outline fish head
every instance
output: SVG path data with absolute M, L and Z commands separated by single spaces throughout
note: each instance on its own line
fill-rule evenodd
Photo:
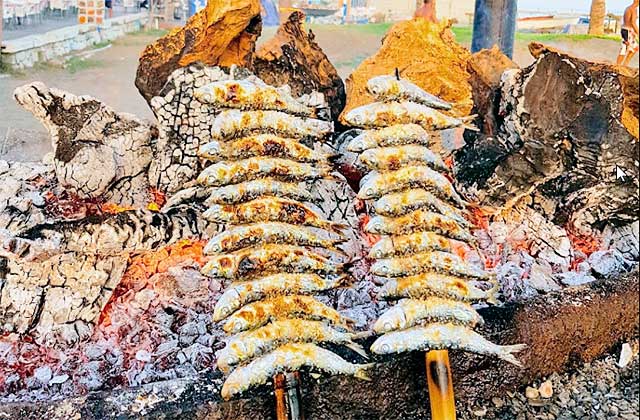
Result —
M 203 215 L 206 219 L 220 223 L 226 222 L 228 221 L 224 216 L 226 213 L 223 206 L 213 204 Z

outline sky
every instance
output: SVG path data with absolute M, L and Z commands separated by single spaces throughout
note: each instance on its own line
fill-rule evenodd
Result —
M 521 10 L 541 10 L 560 11 L 571 10 L 588 12 L 590 8 L 591 0 L 585 0 L 518 0 L 518 8 Z M 607 11 L 614 13 L 621 13 L 626 7 L 632 3 L 632 0 L 607 0 Z

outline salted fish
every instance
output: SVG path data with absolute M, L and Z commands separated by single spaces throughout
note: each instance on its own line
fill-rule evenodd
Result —
M 243 224 L 271 222 L 279 222 L 314 227 L 338 233 L 348 228 L 347 225 L 325 220 L 318 212 L 299 202 L 276 197 L 266 197 L 235 205 L 213 205 L 203 214 L 203 218 L 217 223 L 230 224 Z
M 243 109 L 248 110 L 268 110 L 281 111 L 297 115 L 306 116 L 310 116 L 314 114 L 312 109 L 294 99 L 286 89 L 278 88 L 262 83 L 258 83 L 248 80 L 225 80 L 210 83 L 194 90 L 194 97 L 200 102 L 213 105 L 218 107 Z
M 260 134 L 252 136 L 239 138 L 230 140 L 226 142 L 218 141 L 212 141 L 200 147 L 198 154 L 201 157 L 214 162 L 239 160 L 254 157 L 270 157 L 288 159 L 298 162 L 309 163 L 324 162 L 334 157 L 331 154 L 306 147 L 297 140 L 288 138 L 283 138 L 270 134 Z
M 430 146 L 430 137 L 426 130 L 419 125 L 415 124 L 401 124 L 377 129 L 367 130 L 351 140 L 346 149 L 351 152 L 357 153 L 376 148 L 383 147 L 389 147 L 407 145 L 417 145 Z
M 410 189 L 386 195 L 373 202 L 375 211 L 378 215 L 390 217 L 397 217 L 405 215 L 419 209 L 429 209 L 455 220 L 460 226 L 467 227 L 472 226 L 464 216 L 465 212 L 462 211 L 441 199 L 437 197 L 432 193 L 424 189 Z
M 407 166 L 394 171 L 372 172 L 363 177 L 360 183 L 360 190 L 357 197 L 364 200 L 379 198 L 387 194 L 411 188 L 418 187 L 425 188 L 432 191 L 436 195 L 446 200 L 450 200 L 460 205 L 464 205 L 465 203 L 455 190 L 449 180 L 443 175 L 433 170 L 426 166 Z
M 410 298 L 419 299 L 431 296 L 435 296 L 464 301 L 486 301 L 490 303 L 496 303 L 495 295 L 500 285 L 494 280 L 490 280 L 496 284 L 491 290 L 485 291 L 479 288 L 462 278 L 430 271 L 413 276 L 387 279 L 379 291 L 378 298 L 383 299 L 391 299 Z
M 373 327 L 374 331 L 379 334 L 406 329 L 418 325 L 423 321 L 432 322 L 452 323 L 467 326 L 471 328 L 483 323 L 483 319 L 471 305 L 465 302 L 459 302 L 438 297 L 430 297 L 423 299 L 403 299 L 399 303 L 382 314 L 375 323 Z
M 302 247 L 286 245 L 266 245 L 259 248 L 250 248 L 230 254 L 218 255 L 210 258 L 202 269 L 202 273 L 208 276 L 233 280 L 248 279 L 273 274 L 280 272 L 297 273 L 337 274 L 342 270 L 343 265 L 334 263 L 319 254 Z
M 379 101 L 410 101 L 422 104 L 432 108 L 447 110 L 453 109 L 451 104 L 427 92 L 415 84 L 405 79 L 401 79 L 394 76 L 387 75 L 375 77 L 369 80 L 367 84 L 368 91 Z
M 204 253 L 208 255 L 232 252 L 249 247 L 267 244 L 279 244 L 318 247 L 335 250 L 337 245 L 345 241 L 345 237 L 331 238 L 329 232 L 318 229 L 313 230 L 309 227 L 277 222 L 268 222 L 245 225 L 232 226 L 227 230 L 219 233 L 208 242 L 204 249 Z
M 231 284 L 217 301 L 214 309 L 213 320 L 217 322 L 226 318 L 246 304 L 277 295 L 309 295 L 343 286 L 347 283 L 348 276 L 323 276 L 316 274 L 303 273 L 299 274 L 280 273 L 257 279 L 253 281 L 246 281 Z
M 491 276 L 489 273 L 468 267 L 470 266 L 456 255 L 440 251 L 432 251 L 413 255 L 408 257 L 381 259 L 372 264 L 370 271 L 375 275 L 386 277 L 401 277 L 410 276 L 430 271 L 434 271 L 469 278 L 483 280 L 490 280 Z
M 220 204 L 238 204 L 265 196 L 269 196 L 285 198 L 301 201 L 312 201 L 313 197 L 305 186 L 295 183 L 279 181 L 271 178 L 266 178 L 212 189 L 210 197 L 205 202 L 206 205 Z
M 339 331 L 324 322 L 300 319 L 284 319 L 274 321 L 254 330 L 243 332 L 231 338 L 223 349 L 216 353 L 217 365 L 223 372 L 227 373 L 230 367 L 245 362 L 272 350 L 281 345 L 292 342 L 309 343 L 328 343 L 344 345 L 366 357 L 366 353 L 362 347 L 352 341 L 353 334 Z
M 253 111 L 225 110 L 216 116 L 211 127 L 211 135 L 213 140 L 225 140 L 258 133 L 268 133 L 292 138 L 307 137 L 323 139 L 333 131 L 333 123 L 317 119 L 299 117 L 277 111 Z
M 273 320 L 294 318 L 314 320 L 328 321 L 334 325 L 347 329 L 351 320 L 344 317 L 337 311 L 309 296 L 297 295 L 292 295 L 288 296 L 277 296 L 272 298 L 254 302 L 246 305 L 231 315 L 226 321 L 223 326 L 223 330 L 228 333 L 236 333 L 257 328 L 262 326 Z
M 297 182 L 314 180 L 324 178 L 330 178 L 332 169 L 329 165 L 323 164 L 317 164 L 301 163 L 279 158 L 253 157 L 244 160 L 214 163 L 202 171 L 197 180 L 201 184 L 207 186 L 219 187 L 268 177 L 285 181 L 290 181 Z
M 451 240 L 434 232 L 428 232 L 419 232 L 407 235 L 391 236 L 384 236 L 377 242 L 372 247 L 369 253 L 370 258 L 380 259 L 430 251 L 451 251 Z
M 448 238 L 455 239 L 468 244 L 474 245 L 476 241 L 475 237 L 465 228 L 460 225 L 458 221 L 446 216 L 422 209 L 419 209 L 402 216 L 395 218 L 383 216 L 378 216 L 371 218 L 364 228 L 366 232 L 378 235 L 402 235 L 425 231 L 432 231 Z
M 235 369 L 226 380 L 222 389 L 222 396 L 226 400 L 254 386 L 264 384 L 277 373 L 294 372 L 304 367 L 308 367 L 326 372 L 333 375 L 351 375 L 362 380 L 369 380 L 366 371 L 372 365 L 358 365 L 350 363 L 329 351 L 310 343 L 291 343 L 280 347 L 246 365 Z
M 347 124 L 353 127 L 366 128 L 364 129 L 386 127 L 401 124 L 417 124 L 428 130 L 442 130 L 465 126 L 465 120 L 448 116 L 436 110 L 424 105 L 412 102 L 404 101 L 402 102 L 376 102 L 356 108 L 347 113 L 344 119 Z
M 517 345 L 501 346 L 490 342 L 474 331 L 464 326 L 449 323 L 445 324 L 431 324 L 424 326 L 413 327 L 406 330 L 390 332 L 378 338 L 370 348 L 375 354 L 387 354 L 414 351 L 423 351 L 447 349 L 459 349 L 479 354 L 496 356 L 517 366 L 522 366 L 513 354 L 525 349 L 526 345 Z
M 369 149 L 365 151 L 359 156 L 358 161 L 361 164 L 372 170 L 383 171 L 391 171 L 400 169 L 406 166 L 418 166 L 425 165 L 435 170 L 443 172 L 449 172 L 448 168 L 440 157 L 425 146 L 415 145 L 400 146 Z

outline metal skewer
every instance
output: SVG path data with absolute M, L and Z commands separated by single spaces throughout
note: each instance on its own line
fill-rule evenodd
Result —
M 448 354 L 447 350 L 436 350 L 425 353 L 427 377 L 431 410 L 431 418 L 434 420 L 456 420 L 455 400 L 452 381 L 452 376 Z
M 293 373 L 277 374 L 274 379 L 276 403 L 276 416 L 277 420 L 304 420 L 304 417 L 301 405 L 300 378 L 298 371 Z

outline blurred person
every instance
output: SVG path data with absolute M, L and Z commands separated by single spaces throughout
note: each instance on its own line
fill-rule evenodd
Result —
M 628 66 L 633 56 L 637 53 L 639 48 L 638 43 L 638 39 L 640 32 L 638 28 L 638 11 L 640 0 L 634 0 L 632 4 L 628 7 L 626 9 L 624 13 L 621 32 L 622 40 L 622 44 L 619 55 L 617 59 L 617 64 L 620 65 Z
M 433 23 L 437 23 L 438 21 L 436 15 L 435 0 L 424 0 L 423 5 L 417 9 L 415 13 L 414 18 L 423 18 Z
M 114 0 L 105 0 L 105 6 L 107 10 L 108 19 L 113 17 L 113 5 L 112 1 Z

